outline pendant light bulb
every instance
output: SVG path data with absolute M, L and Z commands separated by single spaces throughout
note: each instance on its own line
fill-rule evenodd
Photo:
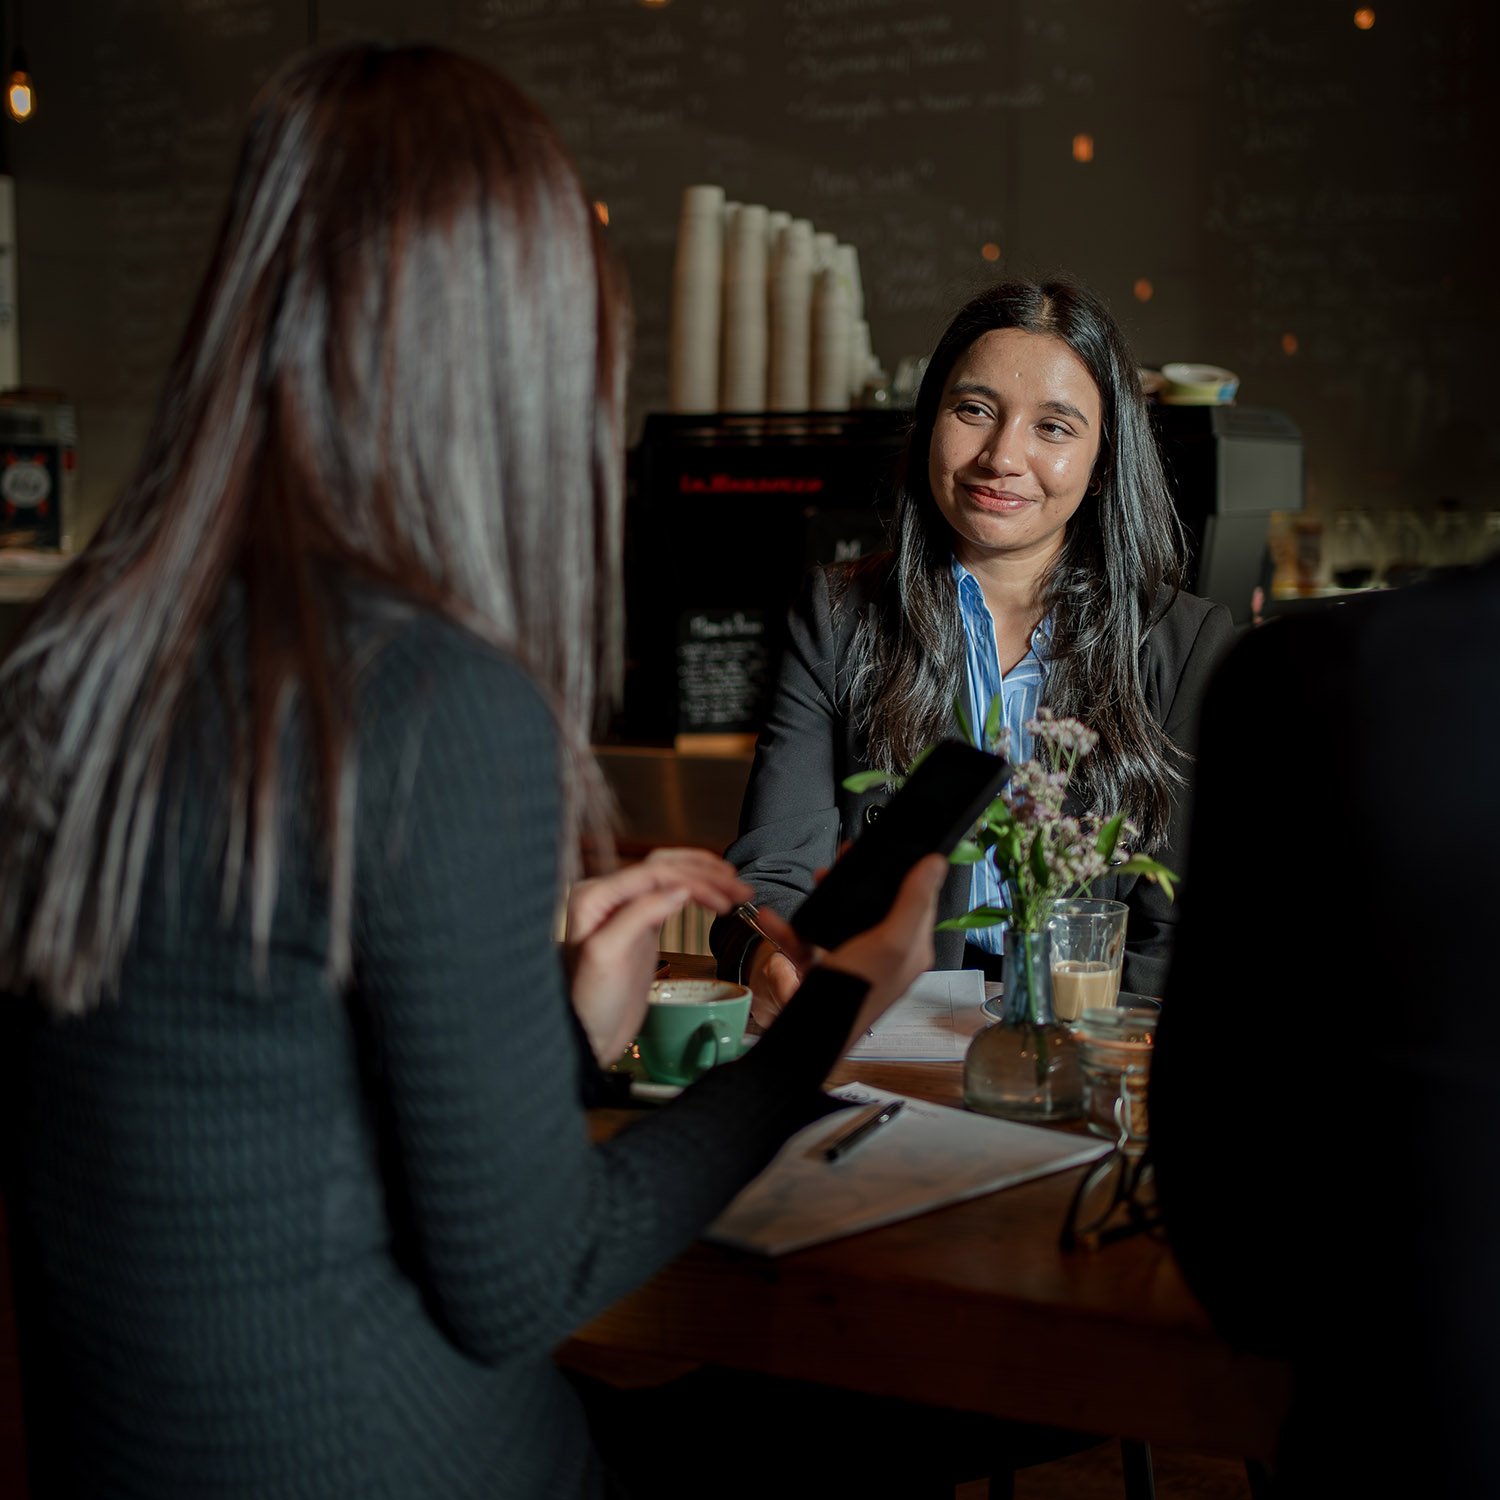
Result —
M 27 123 L 34 116 L 36 98 L 24 51 L 18 48 L 12 55 L 6 88 L 6 106 L 10 119 L 19 124 Z

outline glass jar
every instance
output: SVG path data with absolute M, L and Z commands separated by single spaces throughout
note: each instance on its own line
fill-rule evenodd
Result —
M 1071 1120 L 1082 1112 L 1082 1083 L 1077 1046 L 1070 1028 L 1057 1021 L 1053 1009 L 1050 958 L 1051 937 L 1047 931 L 1025 933 L 1007 930 L 1002 960 L 1003 1018 L 975 1035 L 965 1058 L 964 1103 L 971 1110 L 1005 1118 L 1035 1122 Z
M 1084 1010 L 1079 1029 L 1085 1116 L 1090 1132 L 1115 1140 L 1125 1133 L 1127 1150 L 1144 1151 L 1148 1136 L 1147 1092 L 1158 1010 L 1142 1007 L 1117 1007 Z

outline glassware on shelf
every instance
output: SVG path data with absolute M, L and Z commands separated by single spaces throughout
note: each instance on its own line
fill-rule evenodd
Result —
M 899 361 L 890 386 L 890 404 L 900 409 L 911 409 L 914 405 L 919 387 L 928 363 L 928 357 L 904 356 Z
M 1295 541 L 1292 530 L 1292 518 L 1287 512 L 1271 513 L 1267 530 L 1267 546 L 1271 556 L 1273 573 L 1271 588 L 1272 596 L 1278 599 L 1294 597 L 1297 593 L 1295 565 Z
M 1474 531 L 1468 514 L 1458 499 L 1449 497 L 1437 500 L 1432 523 L 1432 566 L 1442 568 L 1463 567 L 1476 560 L 1474 549 Z
M 1324 543 L 1322 522 L 1313 516 L 1298 516 L 1294 524 L 1295 552 L 1295 571 L 1297 591 L 1302 594 L 1314 594 L 1324 582 Z
M 1392 509 L 1388 514 L 1386 522 L 1387 556 L 1383 572 L 1384 581 L 1391 586 L 1398 587 L 1417 581 L 1424 576 L 1431 563 L 1431 541 L 1427 530 L 1415 508 L 1405 506 Z
M 1495 556 L 1500 556 L 1500 509 L 1491 509 L 1485 515 L 1481 525 L 1479 539 L 1476 550 L 1476 560 L 1482 561 Z
M 1336 587 L 1347 589 L 1365 588 L 1373 584 L 1379 561 L 1379 542 L 1368 511 L 1361 506 L 1338 511 L 1335 515 L 1328 543 L 1330 577 Z

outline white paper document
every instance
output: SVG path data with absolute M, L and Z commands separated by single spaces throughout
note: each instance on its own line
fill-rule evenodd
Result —
M 903 1112 L 848 1155 L 830 1164 L 823 1156 L 823 1145 L 858 1117 L 843 1110 L 809 1125 L 789 1140 L 767 1168 L 740 1193 L 704 1234 L 711 1241 L 769 1256 L 783 1254 L 1093 1161 L 1110 1150 L 1109 1142 L 1001 1120 L 908 1098 Z M 874 1104 L 903 1096 L 855 1082 L 830 1091 L 851 1103 Z
M 962 1061 L 973 1035 L 992 1022 L 981 1010 L 985 997 L 984 975 L 980 969 L 933 971 L 923 974 L 875 1023 L 872 1033 L 862 1037 L 847 1055 L 853 1060 Z

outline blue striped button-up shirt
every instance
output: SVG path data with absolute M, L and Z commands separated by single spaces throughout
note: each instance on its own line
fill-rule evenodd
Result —
M 1030 757 L 1033 739 L 1024 724 L 1036 715 L 1044 684 L 1049 622 L 1044 620 L 1033 633 L 1028 654 L 1008 673 L 1002 675 L 992 617 L 977 579 L 955 558 L 952 563 L 964 632 L 968 690 L 966 706 L 974 735 L 980 738 L 991 701 L 998 692 L 1002 702 L 1002 728 L 1009 731 L 1008 757 L 1015 764 Z M 972 867 L 970 907 L 1008 904 L 990 855 Z M 976 946 L 995 953 L 1003 951 L 1003 924 L 970 932 L 967 939 Z

